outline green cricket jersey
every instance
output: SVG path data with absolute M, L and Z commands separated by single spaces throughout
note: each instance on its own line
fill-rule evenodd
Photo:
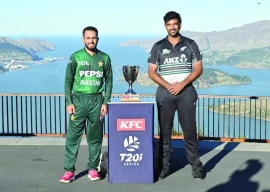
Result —
M 67 105 L 72 104 L 72 91 L 86 94 L 97 93 L 101 93 L 105 90 L 104 100 L 103 104 L 107 104 L 111 97 L 112 90 L 113 76 L 111 65 L 111 61 L 109 55 L 103 52 L 98 50 L 93 56 L 87 53 L 85 49 L 81 49 L 71 55 L 69 62 L 66 69 L 65 86 L 65 96 L 67 101 Z M 105 87 L 103 86 L 105 82 Z

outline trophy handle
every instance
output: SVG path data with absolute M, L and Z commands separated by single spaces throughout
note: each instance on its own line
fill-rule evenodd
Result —
M 124 76 L 120 74 L 117 69 L 119 69 L 117 68 L 122 66 L 119 65 L 118 66 L 117 65 L 115 69 L 116 73 L 120 76 Z
M 138 77 L 144 73 L 145 71 L 145 67 L 142 65 L 139 66 L 142 67 L 143 67 L 143 71 L 142 72 L 138 74 Z

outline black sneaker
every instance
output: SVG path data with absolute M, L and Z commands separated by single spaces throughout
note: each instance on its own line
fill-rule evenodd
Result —
M 162 179 L 160 180 L 164 179 L 169 175 L 170 171 L 169 169 L 164 169 L 166 170 L 163 169 L 159 176 L 159 179 Z
M 202 168 L 192 168 L 192 175 L 194 179 L 197 178 L 204 179 L 205 176 Z

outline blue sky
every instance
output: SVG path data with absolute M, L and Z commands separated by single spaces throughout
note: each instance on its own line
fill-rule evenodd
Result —
M 240 26 L 244 24 L 255 22 L 261 20 L 270 20 L 270 15 L 269 11 L 270 5 L 270 0 L 222 0 L 195 0 L 191 1 L 171 0 L 137 0 L 133 1 L 121 0 L 100 0 L 96 1 L 86 0 L 68 0 L 64 1 L 48 0 L 44 1 L 30 0 L 6 0 L 1 2 L 0 23 L 0 36 L 9 35 L 80 35 L 82 30 L 85 26 L 92 25 L 97 27 L 101 34 L 164 34 L 165 32 L 162 19 L 165 13 L 172 10 L 179 12 L 183 20 L 183 26 L 182 30 L 199 31 L 203 32 L 208 31 L 218 31 Z

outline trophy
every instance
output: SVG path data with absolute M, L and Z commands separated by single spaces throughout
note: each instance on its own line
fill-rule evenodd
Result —
M 142 73 L 141 74 L 145 71 L 145 67 L 142 65 L 138 66 L 134 65 L 124 65 L 126 66 L 122 66 L 122 72 L 125 79 L 128 82 L 129 86 L 128 90 L 122 96 L 121 101 L 133 102 L 137 101 L 138 103 L 140 100 L 139 94 L 138 94 L 133 90 L 132 85 L 136 80 L 139 75 L 140 75 L 139 72 L 140 67 L 143 67 L 144 69 Z M 115 70 L 121 77 L 122 75 L 116 70 L 121 66 L 117 66 Z

